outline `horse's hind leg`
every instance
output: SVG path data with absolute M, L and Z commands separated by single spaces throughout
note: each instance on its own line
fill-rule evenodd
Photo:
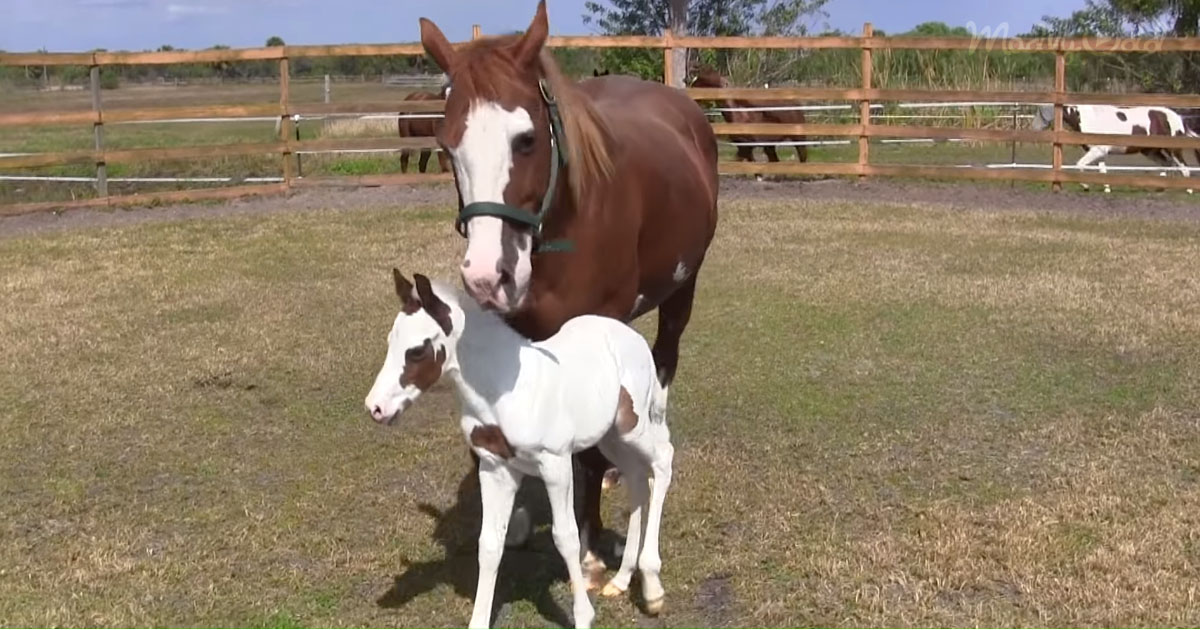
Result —
M 431 154 L 431 149 L 421 149 L 418 166 L 420 173 L 425 173 L 427 169 L 428 164 Z
M 449 173 L 451 169 L 450 165 L 450 161 L 445 151 L 441 149 L 437 150 L 438 160 L 439 166 L 442 173 Z
M 1182 151 L 1175 150 L 1167 152 L 1167 153 L 1171 160 L 1180 171 L 1184 178 L 1190 178 L 1190 171 L 1187 166 L 1182 157 Z M 1188 194 L 1192 194 L 1194 189 L 1188 188 L 1187 190 Z
M 660 384 L 665 388 L 669 387 L 674 378 L 679 358 L 679 346 L 681 337 L 690 319 L 696 285 L 696 280 L 702 263 L 702 259 L 690 273 L 690 278 L 658 307 L 658 327 L 655 342 L 652 351 Z
M 795 149 L 797 156 L 798 162 L 808 162 L 808 147 L 805 145 L 795 145 Z M 806 137 L 802 136 L 796 139 L 801 142 L 807 141 Z
M 400 154 L 401 174 L 407 172 L 411 151 L 408 149 L 403 149 Z
M 583 471 L 582 488 L 582 512 L 578 519 L 581 536 L 580 542 L 584 551 L 583 566 L 588 582 L 589 589 L 596 589 L 602 586 L 607 568 L 599 549 L 600 536 L 602 531 L 601 500 L 604 476 L 610 465 L 598 448 L 593 447 L 585 450 L 576 455 Z

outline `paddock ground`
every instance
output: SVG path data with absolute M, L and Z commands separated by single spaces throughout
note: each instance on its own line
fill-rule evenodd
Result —
M 632 601 L 598 601 L 597 626 L 828 626 L 1199 625 L 1196 590 L 1200 561 L 1200 230 L 1195 202 L 1172 195 L 1049 194 L 1024 187 L 881 182 L 766 183 L 726 180 L 719 233 L 704 270 L 669 414 L 679 453 L 662 535 L 667 609 L 660 619 L 643 618 Z M 0 619 L 14 626 L 461 626 L 469 617 L 478 508 L 449 390 L 433 390 L 390 429 L 368 421 L 361 402 L 380 362 L 395 305 L 388 269 L 451 277 L 463 243 L 453 231 L 448 187 L 314 192 L 227 204 L 37 215 L 0 219 L 0 488 Z M 570 600 L 543 516 L 528 549 L 505 555 L 497 627 L 564 625 Z M 609 527 L 623 530 L 622 496 L 611 492 L 605 508 Z

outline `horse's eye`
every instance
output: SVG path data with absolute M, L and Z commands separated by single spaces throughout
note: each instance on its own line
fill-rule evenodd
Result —
M 512 148 L 514 153 L 525 155 L 532 153 L 534 146 L 534 136 L 532 132 L 525 132 L 514 138 L 512 142 Z
M 423 345 L 407 349 L 405 353 L 405 360 L 409 363 L 416 363 L 422 361 L 426 356 L 431 347 L 427 340 Z

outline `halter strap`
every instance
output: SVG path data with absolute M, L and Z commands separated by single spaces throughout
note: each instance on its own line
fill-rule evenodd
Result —
M 550 212 L 554 194 L 556 190 L 560 167 L 566 165 L 567 161 L 561 118 L 557 102 L 551 93 L 545 79 L 539 79 L 539 89 L 547 109 L 550 137 L 550 170 L 548 187 L 543 197 L 538 211 L 532 215 L 529 211 L 505 203 L 488 201 L 474 202 L 461 208 L 456 221 L 456 230 L 466 238 L 466 224 L 469 219 L 480 216 L 490 216 L 530 228 L 536 243 L 535 252 L 573 252 L 573 245 L 568 239 L 559 239 L 551 241 L 542 241 L 542 230 L 544 223 Z

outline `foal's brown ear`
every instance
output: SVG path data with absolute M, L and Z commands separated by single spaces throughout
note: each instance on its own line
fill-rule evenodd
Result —
M 396 293 L 400 299 L 405 313 L 410 315 L 420 309 L 420 304 L 417 299 L 413 297 L 413 285 L 395 268 L 393 268 L 393 275 Z
M 433 292 L 430 281 L 426 276 L 419 274 L 414 274 L 414 279 L 418 296 L 420 298 L 421 306 L 439 325 L 447 336 L 451 334 L 452 324 L 450 317 L 450 308 Z
M 453 47 L 440 29 L 431 21 L 425 18 L 420 18 L 421 41 L 425 50 L 445 73 L 449 73 L 453 64 L 455 54 Z
M 538 58 L 548 35 L 548 21 L 545 0 L 540 0 L 536 13 L 529 27 L 523 36 L 515 45 L 515 58 L 520 65 L 527 66 L 535 62 Z

